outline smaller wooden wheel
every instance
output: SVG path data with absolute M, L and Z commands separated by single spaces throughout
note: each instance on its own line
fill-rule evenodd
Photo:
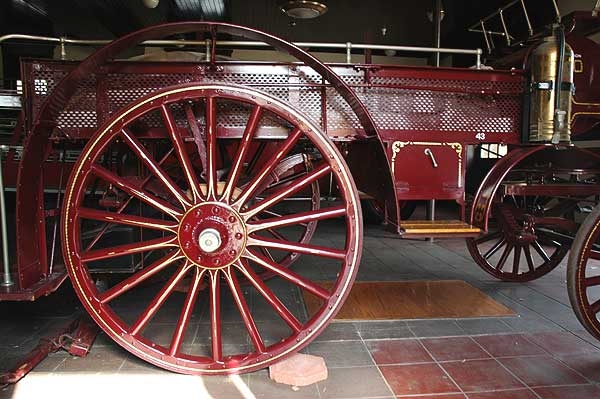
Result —
M 600 340 L 600 206 L 597 206 L 585 220 L 577 234 L 570 253 L 567 268 L 567 282 L 570 301 L 578 319 L 591 334 Z

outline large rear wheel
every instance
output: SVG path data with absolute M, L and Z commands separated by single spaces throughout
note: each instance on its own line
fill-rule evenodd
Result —
M 357 191 L 339 151 L 316 124 L 279 100 L 249 88 L 218 84 L 175 86 L 149 95 L 114 115 L 89 141 L 74 168 L 66 189 L 62 225 L 64 258 L 76 291 L 87 311 L 110 337 L 133 354 L 163 368 L 187 374 L 220 374 L 246 372 L 262 368 L 304 347 L 322 331 L 344 302 L 357 272 L 362 246 L 362 219 Z M 340 190 L 340 201 L 323 206 L 315 201 L 315 187 L 332 174 Z M 302 295 L 314 295 L 321 303 L 317 312 L 309 315 L 302 304 Z M 305 210 L 283 205 L 298 195 L 314 199 Z M 320 226 L 342 230 L 342 239 L 332 240 L 318 230 Z M 100 288 L 94 276 L 113 272 L 111 283 Z M 324 288 L 315 281 L 325 278 L 333 279 L 332 288 Z M 234 119 L 236 126 L 226 124 Z M 294 270 L 289 267 L 295 259 Z

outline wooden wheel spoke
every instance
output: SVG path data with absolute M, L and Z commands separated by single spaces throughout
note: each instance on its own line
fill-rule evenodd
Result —
M 163 270 L 170 265 L 176 260 L 183 256 L 176 250 L 175 252 L 168 254 L 146 267 L 110 288 L 99 295 L 99 299 L 100 303 L 107 303 L 119 296 L 129 291 L 159 272 Z
M 82 207 L 77 210 L 77 216 L 84 219 L 103 221 L 109 223 L 113 223 L 164 231 L 175 233 L 177 229 L 177 223 L 140 216 L 105 211 Z
M 503 238 L 500 240 L 489 249 L 483 256 L 483 258 L 487 260 L 491 257 L 501 248 L 506 244 L 506 242 L 505 238 Z
M 533 241 L 532 244 L 533 247 L 539 255 L 543 258 L 545 262 L 549 262 L 550 261 L 550 257 L 548 256 L 546 252 L 541 246 L 538 241 Z
M 262 238 L 248 237 L 247 246 L 255 246 L 272 248 L 292 252 L 312 255 L 339 260 L 345 260 L 346 256 L 346 252 L 342 250 L 319 246 L 293 242 L 269 239 L 264 237 Z
M 194 277 L 191 283 L 181 312 L 173 335 L 169 351 L 170 356 L 175 356 L 179 351 L 189 324 L 190 317 L 194 307 L 205 271 L 206 270 L 199 271 L 199 268 L 194 268 Z
M 245 129 L 232 165 L 229 174 L 222 196 L 222 200 L 229 204 L 233 191 L 236 185 L 250 146 L 251 141 L 255 133 L 262 114 L 262 107 L 257 105 L 253 109 L 249 119 L 245 127 Z
M 81 260 L 84 262 L 89 262 L 98 260 L 109 259 L 120 256 L 144 252 L 172 247 L 177 247 L 176 236 L 169 236 L 150 240 L 137 242 L 99 249 L 81 252 Z
M 502 270 L 503 267 L 510 253 L 513 248 L 513 244 L 507 244 L 496 266 L 497 271 L 498 270 Z
M 331 294 L 327 290 L 295 273 L 288 269 L 284 268 L 277 264 L 264 258 L 257 254 L 247 249 L 245 253 L 245 257 L 250 260 L 255 262 L 266 269 L 302 288 L 322 299 L 327 300 L 330 298 Z
M 322 164 L 321 166 L 303 176 L 304 177 L 287 186 L 281 188 L 277 190 L 268 197 L 251 207 L 245 212 L 241 215 L 247 219 L 259 213 L 272 206 L 283 199 L 293 194 L 315 181 L 331 172 L 331 166 L 328 164 Z
M 288 239 L 282 234 L 273 229 L 269 229 L 271 228 L 265 230 L 270 234 L 270 235 L 279 240 L 286 241 L 288 241 Z
M 170 193 L 180 202 L 182 206 L 187 207 L 192 206 L 185 194 L 178 185 L 174 183 L 172 179 L 166 174 L 153 158 L 148 151 L 144 148 L 143 144 L 128 131 L 125 129 L 121 129 L 121 135 L 124 139 L 124 140 L 133 151 L 144 163 Z
M 263 167 L 261 171 L 257 173 L 253 181 L 245 187 L 243 191 L 235 201 L 234 205 L 240 208 L 249 200 L 262 185 L 264 181 L 276 167 L 277 165 L 292 148 L 303 134 L 299 128 L 295 128 L 289 135 L 285 141 L 280 145 L 278 150 L 271 160 Z
M 584 283 L 585 287 L 589 287 L 596 286 L 600 285 L 600 276 L 595 276 L 593 277 L 588 277 L 584 279 Z
M 210 298 L 209 303 L 211 327 L 211 342 L 213 361 L 222 361 L 222 340 L 221 317 L 220 290 L 220 270 L 209 270 L 210 282 Z
M 521 253 L 521 247 L 519 246 L 515 246 L 514 249 L 513 265 L 512 272 L 515 276 L 519 274 L 520 263 Z
M 206 133 L 207 169 L 205 170 L 207 183 L 207 197 L 210 201 L 216 199 L 217 193 L 217 185 L 218 177 L 217 179 L 216 152 L 217 148 L 216 139 L 217 134 L 216 117 L 216 101 L 214 97 L 208 96 L 206 99 Z
M 265 353 L 266 349 L 264 342 L 260 336 L 260 334 L 252 316 L 248 305 L 240 288 L 239 283 L 235 275 L 234 269 L 230 268 L 223 273 L 227 281 L 237 307 L 243 320 L 251 340 L 256 350 L 261 353 Z
M 104 225 L 86 247 L 85 249 L 89 250 L 97 243 L 108 228 L 110 224 L 106 223 Z M 131 201 L 135 196 L 130 195 L 116 211 L 118 213 L 119 213 L 125 210 Z M 161 165 L 169 158 L 173 151 L 171 148 L 163 157 L 158 164 Z M 141 188 L 150 180 L 152 175 L 148 175 L 141 183 Z
M 299 224 L 303 222 L 307 223 L 309 222 L 333 218 L 342 216 L 346 214 L 346 209 L 344 205 L 339 205 L 339 206 L 303 212 L 271 219 L 264 219 L 257 222 L 250 221 L 247 225 L 248 233 L 250 233 L 265 229 L 270 229 Z
M 502 236 L 502 232 L 501 231 L 497 231 L 497 232 L 490 233 L 474 239 L 475 243 L 479 245 L 480 244 L 493 240 Z
M 129 182 L 103 167 L 99 165 L 95 164 L 91 167 L 92 172 L 97 176 L 114 185 L 128 194 L 133 196 L 165 213 L 170 215 L 177 219 L 183 214 L 180 210 L 176 209 L 169 203 L 149 193 L 144 191 L 139 187 L 130 182 Z
M 130 328 L 130 334 L 134 336 L 139 334 L 168 298 L 179 282 L 186 274 L 191 266 L 190 264 L 186 262 L 179 269 L 170 279 L 154 298 Z
M 590 312 L 595 315 L 596 313 L 597 315 L 600 311 L 600 299 L 589 305 Z
M 301 331 L 302 327 L 302 323 L 295 317 L 281 301 L 249 266 L 246 260 L 242 259 L 240 264 L 236 265 L 238 268 L 276 312 L 296 333 Z
M 524 252 L 528 267 L 530 272 L 533 272 L 535 269 L 535 267 L 531 252 L 529 246 L 524 246 L 526 247 L 523 247 Z
M 276 218 L 280 218 L 284 217 L 283 215 L 272 211 L 272 210 L 267 209 L 262 212 L 263 213 L 272 216 Z M 302 222 L 297 224 L 303 227 L 307 227 L 308 225 L 308 223 Z
M 202 199 L 199 189 L 199 184 L 192 164 L 182 139 L 179 134 L 177 126 L 173 116 L 171 112 L 165 104 L 160 107 L 162 116 L 165 122 L 169 136 L 171 140 L 187 181 L 191 194 L 193 198 L 193 202 L 197 202 Z
M 197 148 L 199 157 L 203 169 L 206 173 L 207 167 L 206 150 L 206 146 L 203 139 L 193 110 L 191 104 L 187 103 L 183 105 L 184 107 L 188 124 L 192 132 L 193 137 Z

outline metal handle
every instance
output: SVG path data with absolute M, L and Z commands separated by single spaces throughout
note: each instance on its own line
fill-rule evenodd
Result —
M 429 156 L 431 160 L 433 167 L 436 168 L 438 167 L 438 163 L 436 161 L 432 151 L 428 148 L 427 147 L 424 151 L 425 155 Z
M 4 194 L 4 186 L 2 173 L 2 155 L 3 151 L 8 150 L 9 146 L 2 145 L 0 148 L 0 228 L 2 252 L 3 268 L 3 278 L 0 284 L 2 286 L 12 286 L 14 283 L 11 277 L 8 250 L 7 224 L 6 215 L 6 210 Z

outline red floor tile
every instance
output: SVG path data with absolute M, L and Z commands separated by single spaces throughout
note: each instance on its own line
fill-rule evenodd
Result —
M 426 363 L 422 364 L 385 366 L 379 366 L 384 377 L 393 391 L 395 395 L 425 394 L 444 393 L 457 393 L 461 391 L 451 380 L 437 364 L 431 363 Z
M 596 382 L 600 382 L 600 352 L 596 353 L 584 353 L 567 356 L 561 356 L 560 360 L 590 380 Z
M 544 399 L 598 399 L 600 396 L 600 387 L 592 385 L 579 385 L 581 386 L 559 387 L 545 387 L 535 388 L 534 391 Z
M 529 357 L 505 358 L 498 360 L 529 386 L 542 386 L 559 385 L 582 384 L 587 383 L 587 380 L 558 361 L 548 356 L 541 357 Z
M 453 338 L 425 339 L 420 340 L 434 358 L 438 361 L 467 360 L 472 359 L 481 359 L 490 357 L 478 344 L 468 337 L 451 337 Z
M 471 392 L 510 389 L 522 388 L 525 386 L 503 368 L 495 359 L 485 359 L 483 360 L 475 360 L 443 363 L 442 366 L 464 392 Z
M 513 356 L 538 355 L 543 355 L 547 353 L 544 350 L 525 338 L 523 335 L 517 334 L 511 334 L 507 335 L 494 335 L 473 337 L 473 339 L 492 355 L 496 357 Z
M 434 361 L 417 339 L 409 339 L 407 340 L 390 340 L 372 341 L 367 343 L 367 346 L 373 357 L 377 365 L 390 364 L 412 363 L 427 362 L 432 362 Z
M 580 338 L 568 332 L 548 332 L 546 333 L 536 333 L 527 335 L 527 337 L 550 353 L 557 355 L 569 355 L 577 353 L 594 352 L 598 352 L 598 349 Z
M 469 399 L 539 399 L 531 390 L 527 389 L 518 389 L 516 390 L 495 391 L 491 392 L 469 393 L 468 396 Z
M 434 394 L 432 395 L 419 395 L 401 396 L 397 396 L 397 398 L 416 399 L 466 399 L 467 397 L 463 394 Z

